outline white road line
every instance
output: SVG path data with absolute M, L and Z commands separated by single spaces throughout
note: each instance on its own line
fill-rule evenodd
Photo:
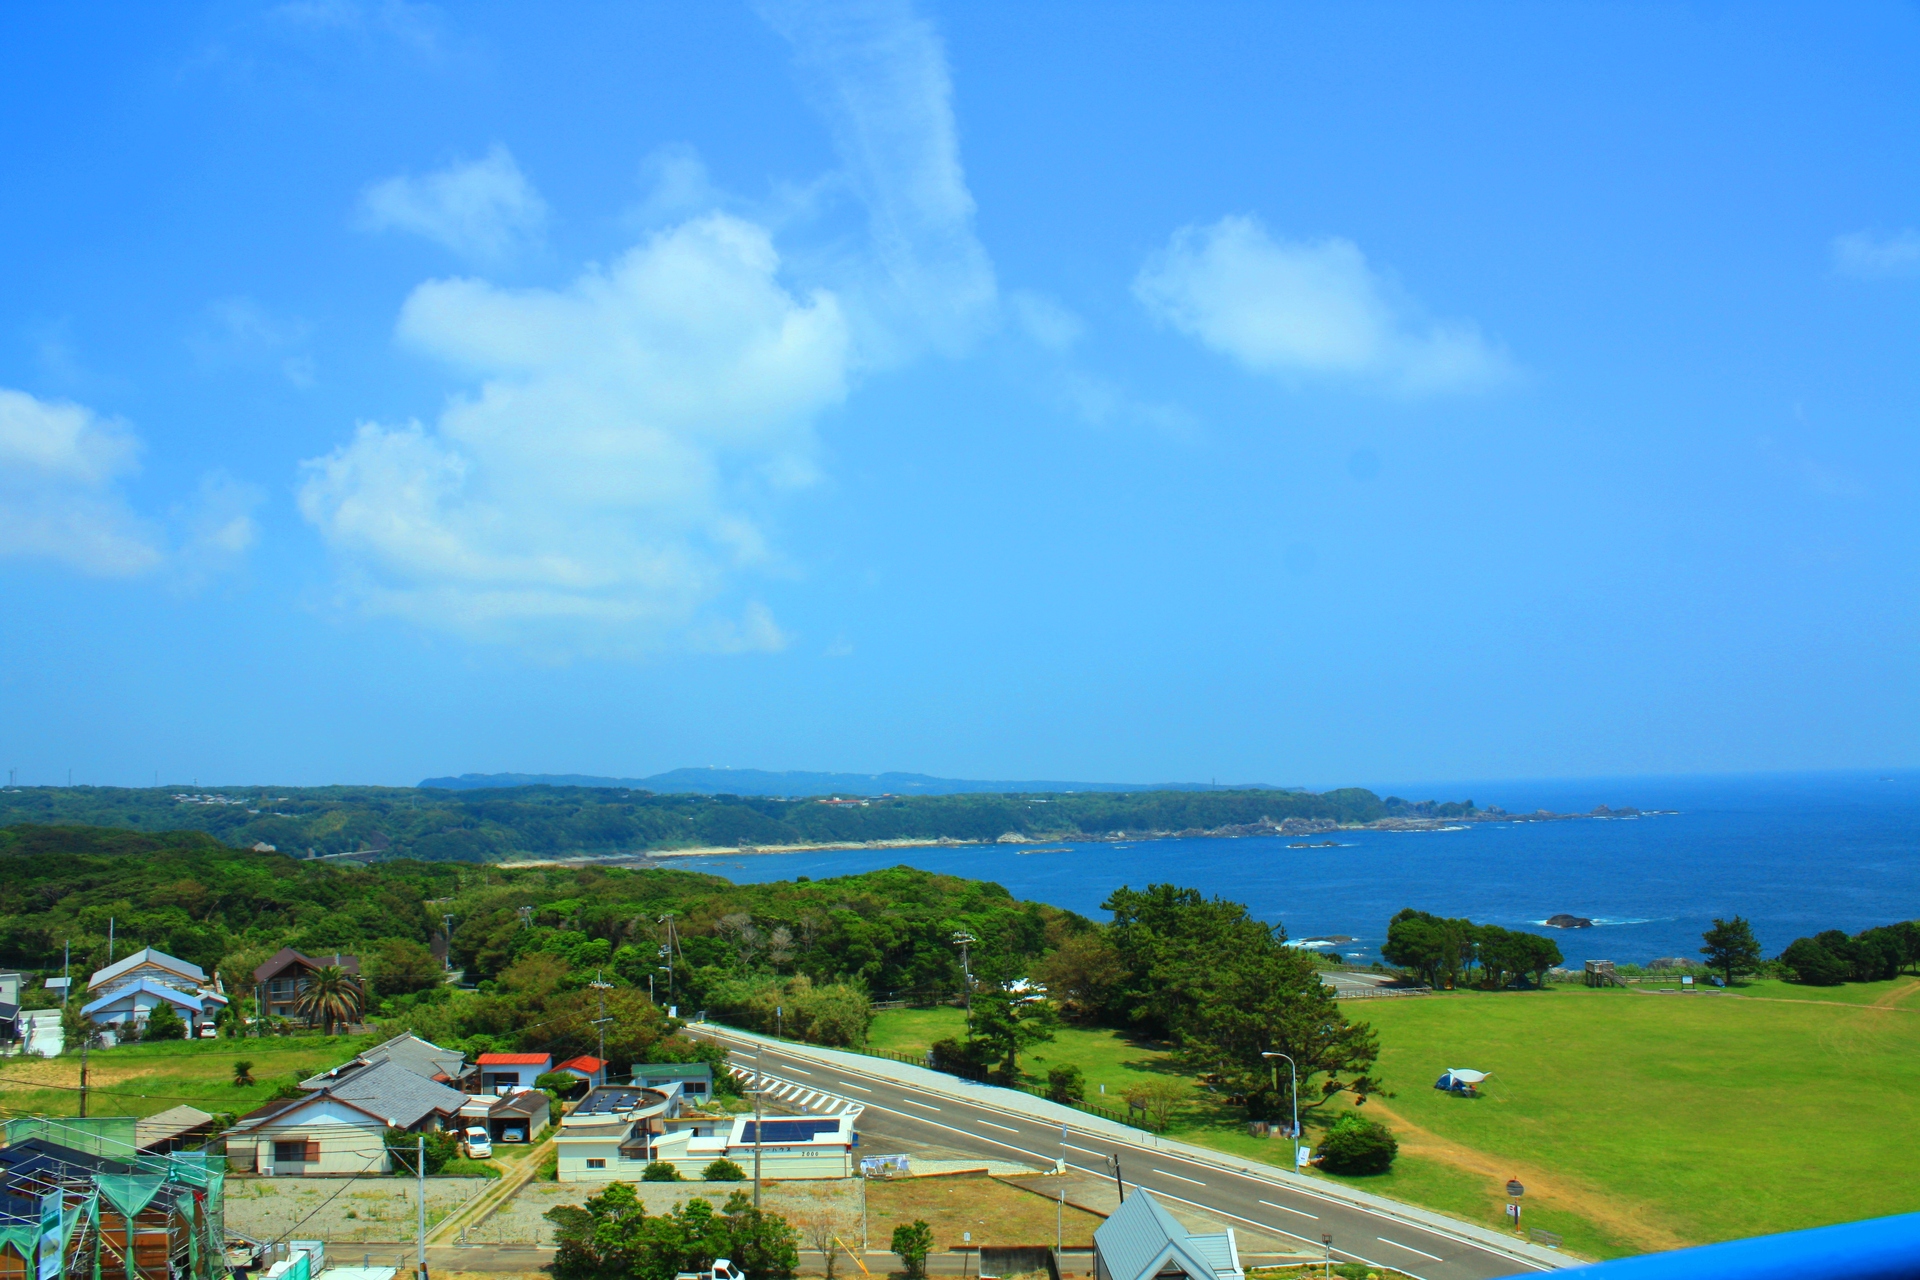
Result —
M 980 1119 L 977 1123 L 1011 1133 L 1018 1133 L 1021 1131 L 1015 1128 Z
M 1407 1251 L 1412 1252 L 1436 1261 L 1445 1261 L 1438 1256 L 1384 1237 L 1376 1237 L 1379 1241 Z
M 1318 1215 L 1313 1214 L 1263 1199 L 1256 1201 L 1263 1205 L 1316 1220 L 1318 1220 Z
M 1152 1169 L 1151 1172 L 1167 1177 L 1170 1177 L 1199 1186 L 1205 1187 L 1207 1184 L 1201 1181 L 1163 1170 L 1156 1169 Z
M 1069 1142 L 1060 1144 L 1074 1150 L 1088 1154 L 1105 1157 L 1107 1153 L 1101 1151 L 1085 1148 Z
M 789 1064 L 783 1064 L 782 1069 L 804 1075 L 812 1075 L 813 1073 Z
M 851 1083 L 843 1080 L 837 1082 L 840 1086 L 857 1090 L 863 1092 L 873 1092 L 871 1088 Z
M 926 1109 L 938 1112 L 943 1110 L 943 1108 L 920 1102 L 914 1099 L 908 1098 L 903 1098 L 899 1101 L 912 1105 L 922 1107 Z

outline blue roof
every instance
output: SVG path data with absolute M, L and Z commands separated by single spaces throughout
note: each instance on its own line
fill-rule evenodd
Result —
M 763 1122 L 747 1121 L 742 1130 L 741 1142 L 795 1142 L 810 1141 L 818 1136 L 839 1133 L 841 1125 L 837 1119 L 770 1119 Z M 756 1128 L 763 1125 L 764 1134 L 756 1140 Z

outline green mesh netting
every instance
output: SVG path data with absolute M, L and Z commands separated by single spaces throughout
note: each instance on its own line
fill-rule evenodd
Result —
M 95 1176 L 94 1181 L 102 1196 L 126 1218 L 131 1219 L 147 1206 L 167 1183 L 164 1177 L 153 1175 L 122 1175 L 100 1174 Z
M 61 1146 L 117 1161 L 130 1162 L 134 1160 L 137 1147 L 135 1132 L 136 1118 L 128 1116 L 69 1118 L 26 1117 L 5 1121 L 6 1145 L 14 1146 L 36 1137 Z
M 30 1275 L 38 1233 L 37 1227 L 25 1225 L 0 1226 L 0 1248 L 12 1247 L 24 1261 L 29 1263 L 28 1271 Z

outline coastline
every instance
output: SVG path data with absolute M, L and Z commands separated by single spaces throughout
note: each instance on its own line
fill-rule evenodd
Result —
M 1495 809 L 1445 817 L 1421 818 L 1382 818 L 1366 823 L 1341 824 L 1329 819 L 1290 819 L 1200 829 L 1094 833 L 1078 832 L 1027 834 L 1009 832 L 992 839 L 965 840 L 949 837 L 902 838 L 870 841 L 834 841 L 773 845 L 711 846 L 513 860 L 490 864 L 506 868 L 601 865 L 643 868 L 660 866 L 676 859 L 886 849 L 953 848 L 1005 845 L 1136 843 L 1168 839 L 1273 837 L 1318 835 L 1349 831 L 1432 832 L 1463 829 L 1475 823 L 1524 823 L 1590 820 L 1623 820 L 1672 815 L 1672 810 L 1611 809 L 1603 805 L 1588 813 L 1558 813 L 1542 810 L 1527 814 L 1511 814 Z

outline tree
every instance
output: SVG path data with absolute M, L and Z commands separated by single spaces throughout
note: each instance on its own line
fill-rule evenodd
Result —
M 798 1265 L 797 1233 L 784 1217 L 754 1208 L 750 1199 L 744 1192 L 734 1191 L 724 1206 L 726 1236 L 729 1250 L 728 1256 L 749 1278 L 791 1277 Z
M 1163 1130 L 1167 1127 L 1173 1108 L 1189 1095 L 1188 1087 L 1173 1079 L 1159 1078 L 1132 1087 L 1124 1094 L 1129 1107 L 1151 1115 L 1159 1128 Z
M 533 1086 L 559 1098 L 570 1098 L 585 1088 L 588 1082 L 584 1078 L 569 1071 L 557 1071 L 542 1074 L 536 1080 Z
M 1036 967 L 1034 976 L 1046 989 L 1064 1020 L 1079 1025 L 1092 1025 L 1106 1018 L 1115 989 L 1125 977 L 1125 969 L 1119 953 L 1103 929 L 1094 929 L 1068 937 Z
M 1085 1094 L 1085 1084 L 1082 1071 L 1077 1065 L 1068 1064 L 1050 1068 L 1047 1077 L 1047 1097 L 1056 1102 L 1070 1105 L 1083 1101 Z
M 1761 947 L 1748 921 L 1736 914 L 1729 920 L 1715 918 L 1711 928 L 1703 934 L 1703 947 L 1699 950 L 1705 956 L 1709 967 L 1719 971 L 1729 985 L 1739 976 L 1753 973 L 1760 967 L 1762 954 Z
M 391 1172 L 397 1175 L 417 1176 L 417 1165 L 423 1139 L 427 1175 L 438 1174 L 459 1152 L 457 1139 L 454 1134 L 444 1131 L 412 1132 L 397 1128 L 387 1128 L 384 1137 L 384 1144 L 390 1158 Z
M 369 974 L 374 992 L 382 998 L 414 994 L 440 987 L 446 976 L 441 965 L 426 946 L 412 939 L 390 938 L 376 943 L 369 956 Z
M 1809 985 L 1831 986 L 1845 983 L 1852 973 L 1848 962 L 1835 956 L 1814 938 L 1800 938 L 1790 944 L 1779 958 L 1792 972 L 1794 981 Z
M 1469 920 L 1441 918 L 1430 913 L 1407 908 L 1396 914 L 1389 923 L 1387 941 L 1381 946 L 1381 956 L 1389 963 L 1409 970 L 1436 989 L 1454 988 L 1474 963 L 1477 928 Z
M 1350 1112 L 1340 1116 L 1330 1128 L 1320 1146 L 1320 1165 L 1330 1173 L 1369 1175 L 1388 1172 L 1397 1153 L 1397 1141 L 1384 1125 Z
M 716 1258 L 726 1256 L 751 1280 L 777 1280 L 791 1275 L 799 1260 L 793 1228 L 780 1215 L 755 1211 L 748 1197 L 736 1191 L 718 1214 L 707 1199 L 696 1197 L 663 1215 L 648 1215 L 631 1183 L 614 1182 L 581 1205 L 559 1205 L 544 1214 L 554 1224 L 559 1251 L 552 1270 L 557 1280 L 670 1280 L 679 1273 L 709 1270 Z
M 352 1023 L 359 1018 L 363 1005 L 363 993 L 357 980 L 337 965 L 320 966 L 301 979 L 295 1008 L 310 1024 L 321 1023 L 326 1035 L 333 1036 L 336 1025 Z
M 641 1175 L 641 1182 L 679 1182 L 683 1179 L 676 1165 L 665 1160 L 654 1160 L 645 1166 Z
M 858 1227 L 858 1218 L 843 1206 L 830 1201 L 812 1203 L 799 1217 L 799 1229 L 810 1246 L 822 1255 L 825 1280 L 833 1280 L 836 1269 L 838 1250 L 843 1247 L 844 1238 Z
M 253 1085 L 255 1081 L 251 1073 L 253 1063 L 249 1060 L 236 1060 L 233 1065 L 233 1078 L 232 1082 L 235 1087 L 248 1087 Z
M 934 1243 L 932 1230 L 925 1221 L 916 1219 L 913 1223 L 896 1225 L 891 1236 L 890 1249 L 901 1261 L 909 1280 L 923 1280 L 926 1275 L 926 1261 Z
M 1012 982 L 990 980 L 984 989 L 973 995 L 968 1035 L 978 1060 L 989 1067 L 989 1076 L 1009 1085 L 1019 1083 L 1018 1057 L 1019 1053 L 1034 1044 L 1053 1040 L 1056 1018 L 1050 1003 L 1030 989 L 1014 989 Z
M 161 1001 L 152 1008 L 141 1031 L 141 1040 L 146 1041 L 180 1040 L 186 1038 L 187 1030 L 186 1025 L 169 1002 Z
M 701 1175 L 702 1181 L 729 1182 L 738 1182 L 746 1180 L 746 1173 L 740 1165 L 728 1159 L 722 1158 L 714 1160 L 703 1168 Z

